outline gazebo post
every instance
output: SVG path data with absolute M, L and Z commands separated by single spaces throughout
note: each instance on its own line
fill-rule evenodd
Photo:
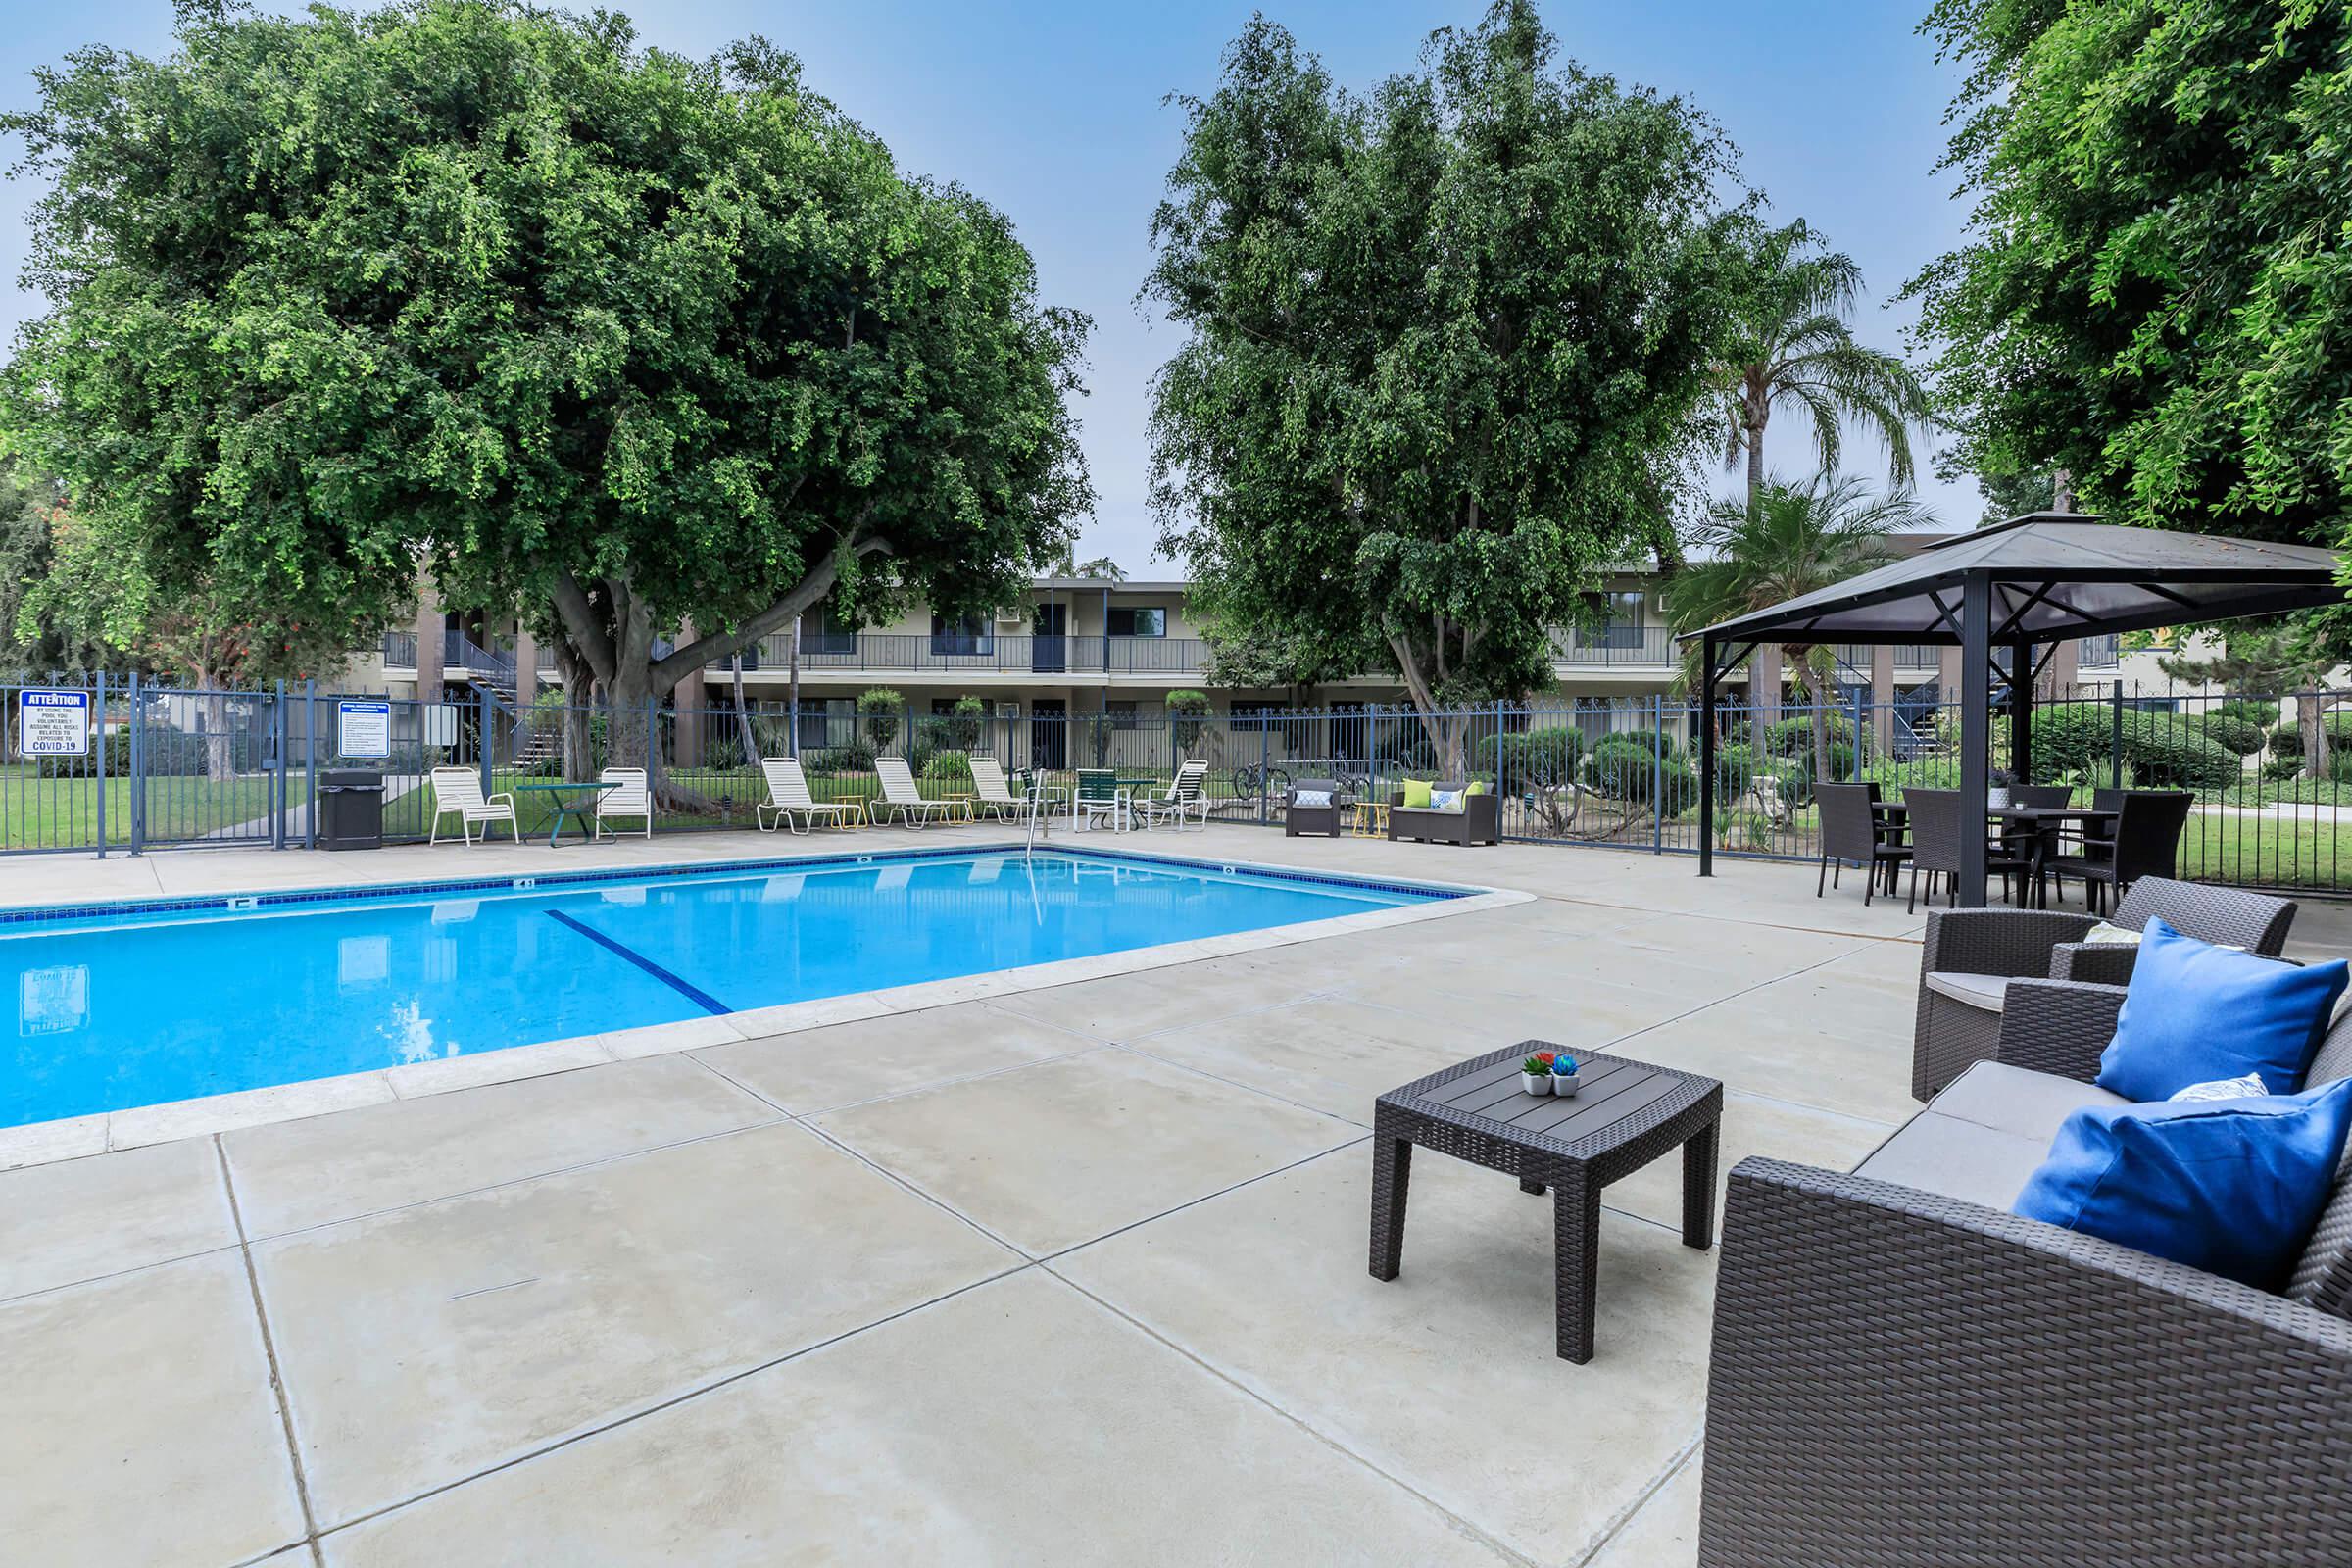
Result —
M 1989 575 L 1979 570 L 1964 577 L 1962 599 L 1962 644 L 1961 829 L 1955 903 L 1962 907 L 1981 907 L 1984 904 L 1987 852 L 1987 802 L 1990 726 L 1990 635 L 1992 615 L 1992 589 Z
M 2011 667 L 2009 711 L 2010 770 L 2016 785 L 2032 784 L 2031 717 L 2034 700 L 2034 644 L 2021 640 L 2011 645 Z
M 1715 716 L 1717 690 L 1717 645 L 1713 635 L 1702 636 L 1699 754 L 1701 792 L 1699 814 L 1700 843 L 1698 853 L 1700 877 L 1711 877 L 1714 838 L 1716 753 Z

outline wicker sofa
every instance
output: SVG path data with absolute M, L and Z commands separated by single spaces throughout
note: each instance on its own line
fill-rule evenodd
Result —
M 1915 1018 L 1912 1094 L 1925 1103 L 1974 1063 L 1993 1057 L 2001 1029 L 2004 1001 L 2016 978 L 2044 978 L 2123 984 L 2129 981 L 2137 950 L 2132 945 L 2083 943 L 2097 916 L 2021 909 L 1971 909 L 1929 912 Z M 2268 956 L 2280 954 L 2297 907 L 2293 902 L 2235 890 L 2144 876 L 2133 883 L 2112 917 L 2113 923 L 2141 931 L 2151 918 L 2161 917 L 2184 935 Z
M 1499 842 L 1499 798 L 1489 788 L 1464 797 L 1460 808 L 1447 810 L 1431 808 L 1405 808 L 1402 790 L 1393 793 L 1388 819 L 1388 836 L 1392 841 L 1407 839 L 1467 845 L 1482 843 L 1492 845 Z M 1468 787 L 1463 780 L 1441 780 L 1433 784 L 1433 790 L 1461 791 Z
M 2088 1083 L 2122 1004 L 2123 987 L 2023 979 L 2011 985 L 1995 1060 L 1974 1066 L 1849 1175 L 1751 1157 L 1731 1175 L 1711 1352 L 1699 1559 L 1704 1568 L 1819 1568 L 1823 1565 L 1974 1564 L 2048 1568 L 2093 1563 L 2310 1568 L 2352 1561 L 2352 1183 L 2342 1177 L 2287 1286 L 2276 1295 L 2006 1211 L 2069 1109 L 2114 1099 Z M 2352 1074 L 2352 1024 L 2340 1014 L 2309 1075 L 2313 1084 Z

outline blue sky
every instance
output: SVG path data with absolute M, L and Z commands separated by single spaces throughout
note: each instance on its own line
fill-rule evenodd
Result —
M 1163 95 L 1211 89 L 1221 51 L 1256 8 L 1247 4 L 909 3 L 741 4 L 678 0 L 639 7 L 606 1 L 634 16 L 646 41 L 699 56 L 755 31 L 801 56 L 812 84 L 885 139 L 906 170 L 959 182 L 1009 214 L 1038 260 L 1045 298 L 1095 317 L 1083 434 L 1100 502 L 1080 553 L 1111 555 L 1137 575 L 1155 571 L 1145 493 L 1148 378 L 1176 343 L 1174 329 L 1142 317 L 1133 298 L 1149 264 L 1148 220 L 1178 145 L 1182 120 Z M 1564 52 L 1592 70 L 1690 98 L 1720 123 L 1740 150 L 1744 177 L 1769 197 L 1776 218 L 1803 217 L 1860 263 L 1873 297 L 1857 323 L 1866 341 L 1897 350 L 1908 311 L 1884 305 L 1915 269 L 1956 242 L 1964 214 L 1933 168 L 1943 146 L 1940 119 L 1956 75 L 1913 28 L 1926 0 L 1764 0 L 1742 7 L 1712 0 L 1552 0 L 1542 8 Z M 1277 0 L 1264 8 L 1352 88 L 1410 66 L 1430 29 L 1474 22 L 1484 6 L 1449 0 Z M 30 97 L 27 71 L 88 41 L 153 52 L 168 48 L 172 7 L 161 0 L 88 8 L 15 4 L 0 34 L 0 101 L 18 107 Z M 24 259 L 26 183 L 0 185 L 0 257 L 11 289 L 0 308 L 10 331 L 42 304 L 12 285 Z M 1922 496 L 1949 526 L 1972 525 L 1983 506 L 1972 485 L 1942 486 L 1926 477 Z M 1769 454 L 1793 472 L 1811 462 L 1792 429 Z M 1848 442 L 1848 467 L 1883 475 L 1881 456 L 1868 441 Z

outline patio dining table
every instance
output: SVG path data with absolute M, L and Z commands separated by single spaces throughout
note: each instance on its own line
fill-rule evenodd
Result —
M 520 782 L 512 787 L 518 793 L 547 794 L 556 810 L 548 841 L 549 847 L 556 847 L 566 820 L 577 822 L 583 843 L 594 841 L 593 820 L 595 809 L 603 795 L 620 786 L 615 782 L 599 779 L 582 781 L 556 780 Z
M 2114 821 L 2120 814 L 2111 808 L 2010 806 L 1985 808 L 1988 820 L 2007 828 L 2028 828 L 2034 833 L 2035 865 L 2045 857 L 2050 839 L 2067 824 L 2079 822 L 2086 829 Z M 1902 802 L 1873 802 L 1874 818 L 1884 828 L 1896 832 L 1908 826 L 1908 808 Z M 1894 892 L 1891 865 L 1886 891 Z

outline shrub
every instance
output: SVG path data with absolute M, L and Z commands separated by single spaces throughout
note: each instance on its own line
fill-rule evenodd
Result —
M 805 759 L 805 770 L 811 773 L 856 774 L 872 774 L 877 753 L 873 748 L 861 742 L 853 742 L 845 745 L 809 752 Z
M 1614 800 L 1653 804 L 1664 815 L 1678 814 L 1697 802 L 1698 778 L 1681 750 L 1654 731 L 1613 732 L 1601 737 L 1582 765 L 1588 786 Z
M 2268 741 L 2268 749 L 2274 759 L 2300 760 L 2304 754 L 2304 739 L 2299 727 L 2292 725 L 2283 725 L 2271 732 Z
M 2276 781 L 2297 778 L 2303 772 L 2303 761 L 2300 755 L 2287 756 L 2273 756 L 2260 765 L 2263 778 Z
M 2259 729 L 2267 731 L 2277 726 L 2279 720 L 2279 710 L 2277 702 L 2248 698 L 2231 698 L 2215 705 L 2212 711 L 2216 714 L 2252 724 Z
M 972 776 L 968 755 L 961 750 L 939 751 L 927 759 L 918 775 L 927 782 L 945 789 L 969 791 L 972 786 Z
M 866 740 L 876 752 L 887 751 L 897 739 L 902 716 L 906 706 L 904 697 L 897 690 L 874 688 L 861 693 L 856 701 L 856 710 L 861 720 Z
M 1205 729 L 1206 722 L 1213 714 L 1211 699 L 1200 690 L 1180 689 L 1168 693 L 1165 701 L 1175 744 L 1180 752 L 1189 753 L 1196 747 Z
M 957 751 L 968 752 L 978 745 L 982 734 L 987 711 L 986 705 L 981 699 L 967 695 L 956 700 L 945 726 L 945 743 Z
M 705 737 L 702 747 L 701 768 L 713 771 L 732 771 L 744 769 L 750 765 L 745 757 L 740 736 L 731 729 L 727 733 Z
M 2121 715 L 2124 760 L 2139 787 L 2210 790 L 2227 787 L 2243 775 L 2238 757 L 2174 714 L 2128 709 Z M 2053 783 L 2070 773 L 2102 773 L 2110 762 L 2116 717 L 2113 709 L 2092 705 L 2075 705 L 2037 710 L 2032 718 L 2034 780 Z
M 1790 757 L 1810 753 L 1814 745 L 1812 714 L 1804 713 L 1775 722 L 1767 729 L 1767 749 L 1774 757 Z M 1846 743 L 1850 752 L 1853 735 L 1851 715 L 1843 710 L 1832 710 L 1828 716 L 1828 727 L 1833 746 L 1840 742 Z
M 2266 733 L 2258 723 L 2217 709 L 2198 719 L 2189 719 L 2189 727 L 2195 732 L 2240 757 L 2255 755 L 2263 750 L 2266 743 Z
M 1557 788 L 1573 782 L 1585 748 L 1582 732 L 1572 728 L 1554 728 L 1486 737 L 1476 748 L 1476 765 L 1480 771 L 1499 778 L 1499 787 L 1511 791 Z

